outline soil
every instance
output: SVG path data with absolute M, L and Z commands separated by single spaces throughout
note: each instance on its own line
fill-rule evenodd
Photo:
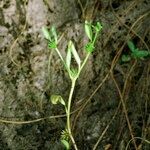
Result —
M 91 55 L 77 83 L 73 97 L 71 121 L 74 137 L 79 150 L 150 150 L 150 61 L 149 57 L 142 59 L 132 59 L 128 62 L 122 62 L 120 57 L 124 54 L 131 54 L 127 44 L 127 40 L 132 40 L 138 48 L 150 51 L 150 0 L 49 0 L 2 0 L 0 3 L 0 105 L 0 150 L 61 150 L 65 149 L 60 141 L 60 136 L 62 131 L 66 125 L 66 117 L 64 117 L 65 111 L 61 105 L 52 105 L 49 98 L 53 94 L 60 94 L 66 101 L 70 90 L 71 82 L 59 58 L 55 52 L 48 49 L 47 43 L 40 29 L 44 26 L 50 27 L 55 25 L 59 35 L 63 35 L 59 45 L 60 50 L 64 58 L 67 44 L 70 39 L 73 40 L 80 56 L 83 60 L 86 51 L 82 51 L 86 41 L 86 36 L 84 32 L 84 20 L 100 21 L 103 27 L 102 31 L 96 43 L 95 51 Z M 71 149 L 74 149 L 72 145 Z

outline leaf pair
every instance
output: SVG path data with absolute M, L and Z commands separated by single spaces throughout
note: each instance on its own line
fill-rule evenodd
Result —
M 123 55 L 122 57 L 122 61 L 125 62 L 127 62 L 131 60 L 131 57 L 138 59 L 144 59 L 144 57 L 146 57 L 150 55 L 150 52 L 146 50 L 141 50 L 137 48 L 136 47 L 132 41 L 130 39 L 127 43 L 128 46 L 131 52 L 131 56 L 127 55 Z
M 98 33 L 102 28 L 101 24 L 99 23 L 101 22 L 97 22 L 95 26 L 90 23 L 91 22 L 85 21 L 85 32 L 90 41 L 90 42 L 86 44 L 85 49 L 86 51 L 91 53 L 92 52 L 94 51 L 94 46 Z
M 132 41 L 128 41 L 128 43 L 127 43 L 130 50 L 131 50 L 132 54 L 131 55 L 135 58 L 143 58 L 149 55 L 150 55 L 150 52 L 146 51 L 148 50 L 141 50 L 135 47 L 134 43 Z
M 52 104 L 56 104 L 55 105 L 59 103 L 65 106 L 66 105 L 64 100 L 63 99 L 60 95 L 53 95 L 52 94 L 51 99 Z
M 85 32 L 90 40 L 93 41 L 93 37 L 94 35 L 93 30 L 94 28 L 96 32 L 99 32 L 102 28 L 101 24 L 99 23 L 101 22 L 97 22 L 95 26 L 91 24 L 91 23 L 86 20 L 85 23 Z
M 53 25 L 50 30 L 49 32 L 48 29 L 46 27 L 42 27 L 42 31 L 46 39 L 50 42 L 55 42 L 57 44 L 58 39 L 57 41 L 58 37 L 57 34 L 56 29 Z
M 67 68 L 70 72 L 74 72 L 71 70 L 71 62 L 72 56 L 73 56 L 75 60 L 78 65 L 78 69 L 80 69 L 81 65 L 81 60 L 78 54 L 74 45 L 72 41 L 70 40 L 68 44 L 67 54 L 66 57 L 66 62 Z

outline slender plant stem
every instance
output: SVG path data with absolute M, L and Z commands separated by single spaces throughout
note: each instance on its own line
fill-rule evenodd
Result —
M 72 98 L 76 83 L 76 81 L 80 74 L 88 59 L 90 55 L 90 51 L 85 58 L 78 72 L 78 75 L 74 78 L 71 79 L 72 83 L 70 92 L 68 102 L 67 112 L 66 110 L 67 114 L 67 127 L 69 135 L 75 149 L 76 150 L 78 150 L 77 146 L 74 139 L 72 135 L 71 129 L 70 116 L 71 104 Z
M 78 150 L 77 146 L 74 139 L 72 135 L 71 128 L 70 117 L 71 103 L 73 94 L 75 87 L 76 82 L 76 78 L 74 79 L 72 79 L 72 83 L 70 92 L 68 102 L 67 115 L 67 127 L 69 135 L 75 149 L 76 150 Z
M 58 49 L 59 48 L 55 48 L 56 51 L 58 55 L 64 64 L 65 64 L 65 62 L 61 54 Z
M 91 53 L 89 51 L 85 58 L 80 68 L 78 74 L 78 78 L 80 74 L 88 59 Z
M 98 32 L 96 32 L 92 43 L 93 43 L 93 46 L 95 44 L 98 34 Z

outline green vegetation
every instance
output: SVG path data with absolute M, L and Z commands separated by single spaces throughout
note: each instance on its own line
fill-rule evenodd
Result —
M 127 43 L 128 46 L 131 52 L 131 55 L 122 55 L 122 60 L 123 62 L 127 62 L 131 60 L 131 58 L 138 59 L 143 59 L 148 56 L 150 55 L 150 52 L 146 50 L 141 50 L 135 46 L 133 42 L 129 40 Z
M 74 43 L 70 40 L 68 43 L 66 58 L 64 59 L 61 54 L 57 46 L 58 44 L 58 38 L 56 30 L 54 26 L 52 26 L 50 31 L 46 30 L 48 29 L 44 27 L 42 29 L 45 37 L 48 41 L 48 47 L 55 50 L 60 58 L 71 80 L 71 87 L 68 100 L 66 101 L 59 95 L 51 95 L 51 102 L 54 104 L 58 104 L 58 103 L 63 105 L 66 113 L 67 119 L 66 125 L 66 129 L 62 131 L 61 136 L 61 141 L 66 148 L 68 150 L 70 149 L 70 140 L 72 141 L 73 145 L 76 150 L 78 149 L 73 136 L 72 133 L 71 129 L 70 114 L 72 98 L 76 84 L 77 79 L 79 78 L 80 74 L 88 59 L 91 53 L 94 51 L 96 39 L 97 39 L 98 35 L 102 28 L 101 24 L 98 22 L 94 25 L 87 21 L 85 21 L 85 32 L 89 40 L 89 41 L 85 46 L 84 48 L 86 51 L 87 52 L 85 57 L 84 60 L 81 60 L 79 55 L 75 47 Z M 72 63 L 72 59 L 74 59 L 76 63 L 76 67 L 73 67 Z

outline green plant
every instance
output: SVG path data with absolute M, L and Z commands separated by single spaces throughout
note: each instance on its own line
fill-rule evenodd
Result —
M 143 59 L 148 56 L 150 55 L 150 52 L 146 50 L 141 50 L 135 46 L 133 42 L 130 40 L 127 42 L 127 44 L 131 52 L 131 55 L 122 55 L 122 58 L 121 58 L 123 62 L 127 62 L 131 60 L 131 58 L 138 59 Z
M 86 51 L 87 52 L 85 57 L 83 61 L 81 60 L 79 55 L 77 51 L 76 50 L 74 43 L 70 40 L 68 43 L 66 58 L 64 59 L 61 54 L 57 46 L 58 44 L 58 38 L 55 27 L 53 25 L 50 31 L 46 30 L 48 29 L 44 27 L 42 29 L 45 37 L 48 41 L 48 47 L 55 50 L 60 58 L 65 68 L 68 73 L 71 80 L 71 87 L 68 100 L 67 102 L 59 95 L 52 95 L 51 97 L 51 101 L 53 104 L 57 104 L 59 103 L 63 105 L 65 109 L 67 118 L 66 129 L 62 131 L 61 137 L 61 141 L 66 148 L 67 150 L 71 148 L 70 147 L 69 140 L 71 139 L 72 142 L 74 147 L 76 150 L 78 149 L 71 131 L 70 115 L 71 105 L 72 98 L 76 83 L 77 79 L 79 78 L 80 74 L 88 59 L 91 53 L 94 51 L 96 39 L 97 39 L 98 35 L 102 28 L 101 24 L 98 22 L 97 21 L 96 25 L 92 25 L 91 22 L 85 21 L 85 32 L 89 40 L 89 41 L 85 46 L 84 48 Z M 76 63 L 76 67 L 73 67 L 72 63 L 72 59 L 73 57 Z

